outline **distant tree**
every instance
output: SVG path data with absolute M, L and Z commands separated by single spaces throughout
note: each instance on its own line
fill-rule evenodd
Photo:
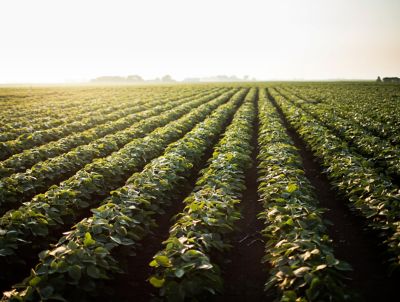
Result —
M 240 81 L 240 77 L 239 79 L 236 75 L 233 75 L 229 77 L 229 81 L 232 81 L 237 82 L 235 81 Z
M 127 77 L 127 81 L 130 82 L 142 82 L 144 81 L 142 77 L 138 75 L 130 75 Z
M 381 80 L 385 83 L 395 83 L 400 84 L 400 78 L 398 77 L 385 77 Z
M 162 77 L 161 80 L 163 82 L 176 82 L 170 75 L 166 75 Z
M 376 81 L 376 82 L 381 83 L 382 81 L 380 76 L 379 75 Z

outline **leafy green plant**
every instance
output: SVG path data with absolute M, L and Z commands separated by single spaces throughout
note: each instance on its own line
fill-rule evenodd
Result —
M 129 133 L 132 129 L 132 124 L 142 119 L 150 117 L 155 114 L 159 114 L 166 110 L 171 109 L 192 99 L 197 99 L 203 96 L 200 94 L 176 99 L 177 95 L 173 94 L 174 98 L 149 101 L 148 97 L 138 102 L 133 106 L 119 110 L 107 115 L 106 123 L 101 124 L 85 131 L 71 134 L 64 138 L 40 146 L 25 150 L 21 153 L 16 154 L 12 156 L 0 163 L 0 178 L 9 176 L 14 173 L 21 172 L 31 167 L 38 162 L 61 155 L 79 146 L 92 143 L 96 140 L 100 139 L 107 135 L 117 132 L 120 135 L 124 133 Z M 207 92 L 208 96 L 216 96 L 217 91 Z M 105 142 L 99 140 L 100 144 Z
M 389 141 L 374 135 L 365 129 L 365 125 L 362 126 L 348 118 L 348 114 L 345 114 L 341 106 L 321 104 L 315 106 L 301 99 L 291 101 L 294 105 L 298 106 L 324 126 L 331 130 L 335 135 L 344 140 L 360 154 L 368 159 L 372 165 L 381 173 L 385 173 L 396 178 L 400 178 L 400 149 Z M 288 95 L 293 99 L 293 94 Z M 284 97 L 286 94 L 281 92 Z M 340 117 L 344 115 L 347 118 Z
M 289 101 L 273 90 L 269 90 L 283 111 L 292 126 L 297 129 L 299 133 L 311 148 L 315 155 L 319 157 L 326 168 L 327 174 L 331 181 L 343 194 L 347 196 L 350 202 L 350 206 L 366 218 L 369 227 L 379 233 L 382 239 L 382 243 L 387 246 L 388 254 L 388 260 L 394 270 L 400 266 L 400 247 L 399 243 L 400 235 L 399 223 L 400 215 L 400 191 L 391 181 L 388 177 L 382 174 L 378 174 L 371 166 L 368 160 L 356 153 L 346 143 L 336 136 L 328 129 L 322 125 L 300 108 L 295 106 Z
M 7 119 L 7 123 L 0 126 L 1 131 L 0 138 L 0 142 L 4 142 L 16 140 L 21 140 L 29 136 L 33 131 L 41 131 L 50 129 L 76 121 L 78 119 L 84 119 L 94 115 L 106 115 L 112 119 L 114 113 L 127 110 L 131 102 L 123 102 L 107 106 L 103 103 L 93 104 L 89 105 L 84 102 L 79 106 L 73 103 L 68 106 L 64 106 L 63 109 L 68 111 L 61 117 L 52 119 L 47 116 L 45 118 L 30 108 L 31 113 L 24 116 L 17 115 L 19 116 L 12 122 L 13 119 Z M 19 106 L 13 106 L 12 112 L 17 112 L 30 107 L 25 105 L 25 108 L 14 108 Z M 42 108 L 45 112 L 49 113 L 49 109 Z
M 294 94 L 296 99 L 305 97 L 305 101 L 312 99 L 322 100 L 315 108 L 330 106 L 336 114 L 336 117 L 342 117 L 348 121 L 352 121 L 357 124 L 363 129 L 367 130 L 371 133 L 382 138 L 395 145 L 400 144 L 400 137 L 398 134 L 400 130 L 400 118 L 394 113 L 398 111 L 398 102 L 399 98 L 398 87 L 367 85 L 336 85 L 329 85 L 302 85 L 299 87 L 293 85 L 284 88 Z
M 236 90 L 232 90 L 194 109 L 196 104 L 188 104 L 156 117 L 142 121 L 143 127 L 151 127 L 168 124 L 166 126 L 158 128 L 143 138 L 135 139 L 108 157 L 96 160 L 67 180 L 62 182 L 59 186 L 53 186 L 44 194 L 39 194 L 30 202 L 26 203 L 16 210 L 7 212 L 0 220 L 0 260 L 5 256 L 8 262 L 20 261 L 17 251 L 20 246 L 30 243 L 37 248 L 44 248 L 55 239 L 51 235 L 54 230 L 61 230 L 77 221 L 83 210 L 94 205 L 98 202 L 94 196 L 105 196 L 111 191 L 121 186 L 129 175 L 139 170 L 152 159 L 160 155 L 169 144 L 178 139 L 216 108 L 228 101 Z
M 50 186 L 63 180 L 63 175 L 71 175 L 91 162 L 96 158 L 101 158 L 115 152 L 134 139 L 143 137 L 149 132 L 163 125 L 170 120 L 159 118 L 160 113 L 166 115 L 171 112 L 176 112 L 177 109 L 181 109 L 181 113 L 188 112 L 193 108 L 213 99 L 219 95 L 218 93 L 204 97 L 196 98 L 192 100 L 185 100 L 162 105 L 146 111 L 136 114 L 128 128 L 122 131 L 97 139 L 87 145 L 80 146 L 70 151 L 59 156 L 37 164 L 23 173 L 18 173 L 6 178 L 0 180 L 0 206 L 2 206 L 0 213 L 4 213 L 6 209 L 17 205 L 50 187 Z
M 5 293 L 3 300 L 10 300 L 29 301 L 37 299 L 45 300 L 64 299 L 83 301 L 99 294 L 101 287 L 101 280 L 106 280 L 113 274 L 121 271 L 113 251 L 119 246 L 129 246 L 133 253 L 138 247 L 139 241 L 149 233 L 155 225 L 155 215 L 162 213 L 182 186 L 187 180 L 196 164 L 221 133 L 226 122 L 242 101 L 244 94 L 247 90 L 241 90 L 232 97 L 231 101 L 219 107 L 207 118 L 196 126 L 181 139 L 169 145 L 163 155 L 153 160 L 145 166 L 142 172 L 133 174 L 128 180 L 126 185 L 112 192 L 110 197 L 105 200 L 100 207 L 92 210 L 93 215 L 76 224 L 71 231 L 64 235 L 53 249 L 41 252 L 41 261 L 19 288 Z M 213 109 L 203 106 L 201 110 L 206 114 Z M 191 119 L 200 120 L 200 116 L 195 119 L 195 115 L 191 115 Z M 162 263 L 166 259 L 161 257 L 157 259 Z
M 266 226 L 263 233 L 267 241 L 264 261 L 268 262 L 271 267 L 265 289 L 279 301 L 351 301 L 351 296 L 344 286 L 342 272 L 350 269 L 349 265 L 335 258 L 322 217 L 323 210 L 318 207 L 311 185 L 304 173 L 301 160 L 296 148 L 287 134 L 278 114 L 267 98 L 266 91 L 262 89 L 260 93 L 259 112 L 260 121 L 259 140 L 260 149 L 259 158 L 259 192 L 265 211 L 259 214 L 260 218 L 264 219 Z
M 171 227 L 169 238 L 163 243 L 165 247 L 154 256 L 149 265 L 154 268 L 154 274 L 149 278 L 149 282 L 155 287 L 160 289 L 160 295 L 169 301 L 184 301 L 209 294 L 216 294 L 222 291 L 222 278 L 217 264 L 213 262 L 210 255 L 214 251 L 222 252 L 230 247 L 225 235 L 233 231 L 234 222 L 241 216 L 236 207 L 244 187 L 244 174 L 251 164 L 251 141 L 255 116 L 255 109 L 254 100 L 257 93 L 257 89 L 252 88 L 246 98 L 245 102 L 235 115 L 231 124 L 227 129 L 223 137 L 217 145 L 207 167 L 200 172 L 201 176 L 197 181 L 195 190 L 183 201 L 186 205 L 184 209 L 178 216 L 176 223 Z

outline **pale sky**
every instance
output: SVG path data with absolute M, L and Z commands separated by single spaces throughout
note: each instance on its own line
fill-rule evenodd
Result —
M 87 80 L 98 76 L 138 74 L 147 79 L 170 74 L 175 78 L 214 76 L 221 74 L 242 76 L 249 75 L 258 79 L 284 79 L 375 78 L 379 76 L 400 76 L 400 0 L 244 0 L 197 0 L 129 0 L 96 1 L 86 0 L 0 0 L 0 83 L 27 82 L 63 82 L 71 80 Z

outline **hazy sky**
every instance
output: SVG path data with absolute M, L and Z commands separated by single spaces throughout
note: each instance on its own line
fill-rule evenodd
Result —
M 0 83 L 21 82 L 58 82 L 87 79 L 103 75 L 121 75 L 138 74 L 147 79 L 168 74 L 179 80 L 185 77 L 225 74 L 241 76 L 246 75 L 262 79 L 366 78 L 395 75 L 400 76 L 400 0 L 248 0 L 244 1 L 226 0 L 147 0 L 113 1 L 67 0 L 0 0 Z

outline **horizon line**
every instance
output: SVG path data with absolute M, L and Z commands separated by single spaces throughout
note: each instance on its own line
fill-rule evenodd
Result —
M 360 81 L 376 81 L 376 78 L 273 78 L 267 79 L 245 80 L 244 79 L 229 81 L 214 81 L 200 80 L 203 79 L 199 77 L 200 81 L 196 81 L 176 80 L 168 82 L 157 81 L 151 80 L 146 80 L 135 82 L 92 82 L 92 80 L 80 81 L 68 80 L 52 82 L 48 81 L 32 82 L 12 82 L 0 83 L 0 86 L 4 86 L 29 85 L 75 85 L 82 84 L 93 85 L 93 86 L 105 84 L 124 85 L 159 84 L 180 84 L 191 83 L 195 84 L 210 83 L 240 83 L 263 82 L 321 82 Z

